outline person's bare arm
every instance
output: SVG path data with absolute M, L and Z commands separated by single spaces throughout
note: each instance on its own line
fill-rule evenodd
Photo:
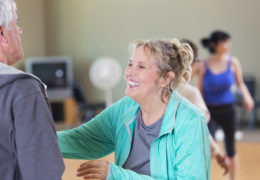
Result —
M 227 157 L 226 157 L 225 153 L 222 152 L 219 146 L 216 141 L 212 138 L 211 133 L 209 136 L 210 146 L 212 157 L 213 158 L 215 158 L 218 163 L 224 170 L 223 176 L 224 175 L 226 175 L 230 170 L 230 164 Z
M 203 80 L 205 72 L 204 65 L 204 64 L 202 61 L 199 65 L 199 69 L 197 77 L 197 86 L 200 91 L 200 92 L 203 97 Z
M 236 82 L 236 84 L 240 90 L 243 98 L 243 104 L 246 109 L 246 110 L 250 112 L 254 107 L 254 103 L 253 99 L 248 90 L 248 89 L 245 84 L 243 80 L 242 71 L 241 66 L 237 58 L 233 57 L 232 58 L 232 67 L 234 71 Z

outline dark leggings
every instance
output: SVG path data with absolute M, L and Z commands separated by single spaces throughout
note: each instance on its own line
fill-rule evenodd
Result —
M 235 133 L 237 125 L 236 115 L 234 106 L 233 104 L 229 104 L 227 105 L 215 106 L 207 105 L 210 112 L 211 118 L 210 122 L 208 124 L 209 130 L 215 140 L 215 133 L 219 126 L 223 129 L 225 136 L 225 147 L 228 157 L 233 157 L 235 154 Z

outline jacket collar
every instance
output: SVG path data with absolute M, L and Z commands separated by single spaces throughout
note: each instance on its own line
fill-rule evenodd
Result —
M 161 136 L 165 134 L 170 133 L 172 132 L 175 126 L 176 122 L 176 113 L 179 105 L 180 99 L 180 95 L 173 91 L 172 93 L 168 104 L 164 115 L 163 120 L 161 127 L 160 134 L 159 136 Z
M 161 127 L 160 134 L 159 136 L 161 136 L 168 133 L 171 133 L 175 126 L 176 120 L 175 121 L 176 115 L 176 114 L 180 100 L 180 95 L 173 91 L 172 93 L 168 104 L 164 115 L 163 120 Z M 135 103 L 134 105 L 130 107 L 128 111 L 123 114 L 122 113 L 122 118 L 126 126 L 129 127 L 130 124 L 135 121 L 137 112 L 140 106 L 138 105 L 140 104 Z
M 140 104 L 135 103 L 134 105 L 130 107 L 128 111 L 123 114 L 122 113 L 122 118 L 125 124 L 125 125 L 130 126 L 128 125 L 134 121 L 138 110 L 140 106 L 138 105 Z

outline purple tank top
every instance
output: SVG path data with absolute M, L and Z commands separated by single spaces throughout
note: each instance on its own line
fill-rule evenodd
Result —
M 206 61 L 204 61 L 205 69 L 205 73 L 203 81 L 203 93 L 206 104 L 211 105 L 221 105 L 230 104 L 234 103 L 235 97 L 234 99 L 234 95 L 231 90 L 232 85 L 235 83 L 235 76 L 233 72 L 231 70 L 232 57 L 230 55 L 230 59 L 228 61 L 227 67 L 226 71 L 223 72 L 218 74 L 215 74 L 211 72 Z

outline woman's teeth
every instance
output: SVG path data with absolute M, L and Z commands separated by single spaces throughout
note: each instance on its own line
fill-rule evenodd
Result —
M 129 80 L 130 81 L 128 81 L 130 86 L 139 86 L 139 83 Z

